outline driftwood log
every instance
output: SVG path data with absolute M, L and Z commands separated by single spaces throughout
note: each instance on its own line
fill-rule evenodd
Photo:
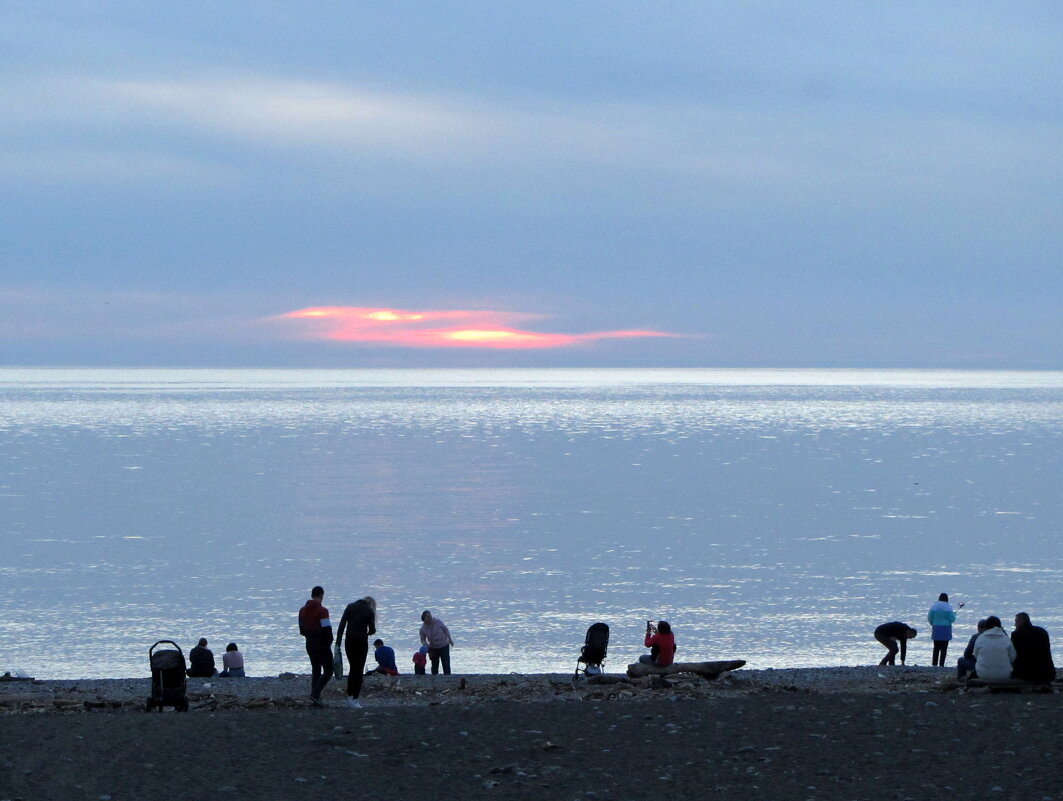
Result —
M 716 679 L 720 674 L 740 668 L 746 664 L 746 660 L 728 660 L 685 663 L 674 663 L 664 667 L 653 664 L 648 664 L 639 662 L 629 665 L 627 669 L 627 676 L 632 678 L 669 675 L 680 673 L 691 673 L 710 680 Z

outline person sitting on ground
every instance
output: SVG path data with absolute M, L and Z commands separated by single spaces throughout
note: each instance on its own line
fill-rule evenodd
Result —
M 417 675 L 425 675 L 426 673 L 427 656 L 428 650 L 427 646 L 422 646 L 412 655 L 412 661 L 414 665 L 414 673 Z
M 188 677 L 212 677 L 216 675 L 215 660 L 212 651 L 207 648 L 208 642 L 206 638 L 200 638 L 196 647 L 193 647 L 189 653 L 189 667 L 186 672 Z
M 218 674 L 221 677 L 245 677 L 244 661 L 243 656 L 234 642 L 230 642 L 226 647 L 226 651 L 223 655 L 222 660 L 224 669 Z
M 661 620 L 655 627 L 651 621 L 647 621 L 644 645 L 652 650 L 649 654 L 639 656 L 639 662 L 646 664 L 654 664 L 660 667 L 665 667 L 672 664 L 677 647 L 675 643 L 674 635 L 668 622 Z
M 1011 640 L 1015 653 L 1012 677 L 1028 682 L 1039 684 L 1049 684 L 1056 678 L 1056 670 L 1052 659 L 1049 635 L 1043 628 L 1032 624 L 1028 613 L 1020 612 L 1015 617 L 1015 628 L 1011 636 Z
M 974 655 L 974 645 L 979 635 L 987 629 L 987 623 L 985 619 L 980 619 L 977 624 L 977 630 L 975 634 L 971 636 L 962 656 L 957 661 L 957 680 L 961 681 L 969 677 L 973 678 L 976 677 L 976 661 Z
M 900 621 L 896 621 L 879 625 L 874 632 L 875 639 L 888 649 L 887 655 L 883 657 L 879 664 L 880 666 L 896 664 L 896 657 L 899 651 L 901 663 L 904 666 L 906 659 L 906 649 L 907 641 L 917 636 L 917 630 Z
M 393 649 L 385 645 L 382 639 L 376 639 L 373 644 L 375 649 L 374 654 L 374 658 L 377 663 L 377 667 L 372 670 L 367 671 L 366 675 L 377 673 L 394 676 L 400 675 L 397 669 L 395 654 Z
M 973 650 L 979 679 L 986 681 L 1003 681 L 1012 678 L 1012 667 L 1017 653 L 997 616 L 991 616 L 986 619 L 986 630 L 977 636 Z

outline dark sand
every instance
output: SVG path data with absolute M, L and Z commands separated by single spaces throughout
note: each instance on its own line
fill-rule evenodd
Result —
M 209 693 L 189 682 L 202 707 L 187 714 L 140 712 L 132 701 L 118 710 L 71 711 L 8 703 L 0 717 L 0 799 L 189 799 L 388 799 L 683 799 L 901 799 L 1063 801 L 1063 698 L 1058 694 L 988 694 L 940 690 L 943 673 L 868 670 L 858 682 L 823 671 L 811 681 L 788 680 L 788 671 L 756 672 L 719 682 L 678 682 L 667 688 L 612 687 L 567 689 L 563 679 L 496 678 L 458 689 L 455 676 L 433 685 L 406 680 L 410 694 L 402 697 L 382 683 L 370 687 L 361 711 L 341 707 L 334 686 L 330 708 L 314 710 L 294 694 L 263 708 L 202 706 Z M 69 700 L 72 683 L 48 682 L 43 689 Z M 26 694 L 28 687 L 1 691 Z

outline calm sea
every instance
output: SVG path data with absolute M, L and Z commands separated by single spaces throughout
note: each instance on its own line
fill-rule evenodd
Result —
M 571 671 L 588 625 L 600 619 L 613 627 L 607 669 L 619 670 L 639 654 L 646 619 L 669 619 L 684 660 L 744 658 L 758 668 L 869 663 L 882 655 L 870 632 L 878 623 L 900 619 L 921 629 L 911 662 L 930 662 L 925 613 L 940 591 L 966 602 L 956 633 L 964 642 L 978 617 L 1027 610 L 1058 639 L 1063 637 L 1063 469 L 1063 372 L 648 370 L 338 371 L 6 369 L 0 378 L 0 669 L 21 669 L 40 678 L 146 676 L 148 646 L 165 637 L 187 649 L 204 635 L 219 656 L 228 641 L 238 642 L 253 676 L 308 669 L 294 617 L 313 584 L 323 584 L 335 620 L 346 602 L 369 593 L 379 599 L 379 633 L 408 667 L 422 609 L 433 609 L 455 635 L 455 672 Z

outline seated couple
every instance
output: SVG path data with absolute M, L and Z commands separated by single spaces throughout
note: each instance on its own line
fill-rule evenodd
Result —
M 199 677 L 208 678 L 216 676 L 221 677 L 245 677 L 244 658 L 235 643 L 229 643 L 223 656 L 223 669 L 220 673 L 216 670 L 213 652 L 207 647 L 208 642 L 205 638 L 201 638 L 196 646 L 189 653 L 189 667 L 186 672 L 189 677 Z

